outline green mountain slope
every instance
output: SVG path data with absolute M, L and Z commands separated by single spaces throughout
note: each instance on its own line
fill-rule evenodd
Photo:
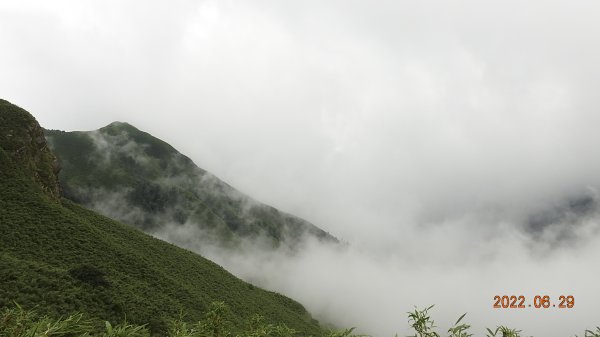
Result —
M 231 187 L 211 174 L 199 168 L 188 158 L 166 143 L 125 123 L 116 122 L 98 130 L 86 132 L 65 132 L 46 129 L 46 137 L 50 146 L 59 159 L 62 169 L 59 176 L 66 197 L 112 218 L 138 227 L 149 233 L 162 232 L 185 225 L 196 230 L 186 232 L 212 244 L 236 245 L 245 239 L 264 238 L 273 247 L 284 245 L 293 247 L 304 234 L 326 241 L 337 242 L 334 237 L 306 221 L 255 201 Z
M 197 321 L 212 301 L 225 301 L 231 308 L 230 322 L 238 329 L 253 312 L 263 315 L 271 322 L 282 322 L 306 335 L 320 335 L 321 329 L 300 304 L 279 294 L 260 289 L 238 279 L 219 266 L 195 254 L 154 238 L 135 229 L 83 208 L 61 197 L 55 173 L 57 169 L 55 158 L 41 135 L 42 130 L 30 114 L 4 100 L 0 100 L 0 307 L 12 306 L 14 301 L 28 308 L 38 306 L 37 311 L 57 317 L 76 311 L 84 312 L 93 318 L 118 322 L 126 317 L 129 322 L 140 324 L 149 323 L 154 332 L 165 331 L 165 321 L 178 317 L 182 310 L 190 321 Z

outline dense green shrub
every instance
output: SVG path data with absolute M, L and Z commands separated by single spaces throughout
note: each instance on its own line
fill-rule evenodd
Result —
M 74 278 L 88 284 L 95 286 L 109 286 L 109 282 L 105 278 L 105 274 L 100 270 L 92 265 L 84 264 L 69 270 L 69 274 Z

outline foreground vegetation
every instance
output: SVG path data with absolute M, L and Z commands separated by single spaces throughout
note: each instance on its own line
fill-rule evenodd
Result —
M 84 314 L 74 314 L 65 318 L 53 319 L 47 316 L 39 316 L 33 311 L 28 311 L 17 305 L 13 308 L 7 308 L 0 312 L 0 337 L 49 337 L 54 336 L 91 337 L 95 336 L 108 337 L 150 337 L 151 333 L 146 325 L 136 325 L 125 322 L 115 325 L 107 321 L 100 325 L 94 321 L 84 318 Z M 293 337 L 298 332 L 284 324 L 269 324 L 265 322 L 264 317 L 257 315 L 252 316 L 246 321 L 242 330 L 237 332 L 233 332 L 231 322 L 227 320 L 229 308 L 222 302 L 213 302 L 209 309 L 199 322 L 189 323 L 182 314 L 176 319 L 171 320 L 166 331 L 162 335 L 171 337 Z M 408 313 L 409 323 L 415 334 L 407 337 L 442 337 L 435 330 L 434 322 L 428 312 L 432 307 Z M 466 314 L 463 314 L 447 332 L 447 337 L 472 337 L 474 334 L 469 333 L 470 325 L 461 323 Z M 495 330 L 487 329 L 486 337 L 522 337 L 521 331 L 502 326 L 498 326 Z M 352 329 L 325 332 L 322 337 L 369 337 L 362 335 L 354 335 Z M 596 331 L 586 330 L 583 337 L 600 337 L 600 326 Z
M 429 313 L 433 306 L 421 310 L 416 309 L 412 312 L 408 312 L 409 323 L 415 334 L 408 337 L 442 337 L 437 331 L 434 322 Z M 471 326 L 462 322 L 466 315 L 466 313 L 464 313 L 447 332 L 449 337 L 470 337 L 474 335 L 469 332 Z M 520 330 L 513 329 L 505 326 L 499 326 L 493 330 L 489 328 L 486 329 L 486 337 L 525 337 Z M 596 331 L 585 330 L 584 337 L 600 337 L 600 327 L 598 327 Z
M 152 334 L 146 325 L 136 325 L 125 322 L 115 325 L 106 321 L 100 326 L 93 320 L 85 318 L 83 314 L 74 314 L 65 318 L 53 319 L 47 316 L 39 316 L 35 311 L 28 311 L 17 305 L 15 308 L 5 309 L 0 314 L 0 337 L 35 337 L 68 336 L 76 337 L 91 336 L 114 337 L 148 337 Z M 187 323 L 182 315 L 178 318 L 170 321 L 166 330 L 162 335 L 173 337 L 229 337 L 234 335 L 231 322 L 227 320 L 229 308 L 223 302 L 214 302 L 201 320 L 195 323 Z M 236 336 L 241 337 L 290 337 L 297 332 L 283 324 L 267 324 L 261 315 L 253 315 L 246 323 L 244 329 L 238 332 Z

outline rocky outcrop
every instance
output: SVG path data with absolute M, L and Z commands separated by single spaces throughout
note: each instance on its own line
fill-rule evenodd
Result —
M 30 176 L 32 180 L 40 186 L 47 195 L 54 199 L 59 199 L 61 195 L 61 191 L 57 175 L 60 170 L 59 162 L 56 157 L 49 148 L 45 138 L 43 130 L 33 116 L 23 109 L 4 100 L 0 100 L 0 147 L 18 166 L 26 175 Z

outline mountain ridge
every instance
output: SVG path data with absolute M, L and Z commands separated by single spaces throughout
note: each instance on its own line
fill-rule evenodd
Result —
M 45 130 L 46 137 L 52 149 L 57 155 L 62 168 L 59 176 L 66 197 L 112 218 L 135 226 L 149 233 L 161 232 L 167 225 L 180 226 L 190 224 L 199 240 L 208 240 L 212 243 L 232 247 L 260 238 L 265 238 L 274 249 L 283 246 L 294 248 L 306 236 L 333 243 L 339 243 L 335 237 L 307 221 L 255 200 L 195 164 L 190 158 L 179 152 L 169 144 L 125 122 L 112 122 L 106 126 L 93 131 L 75 131 Z

